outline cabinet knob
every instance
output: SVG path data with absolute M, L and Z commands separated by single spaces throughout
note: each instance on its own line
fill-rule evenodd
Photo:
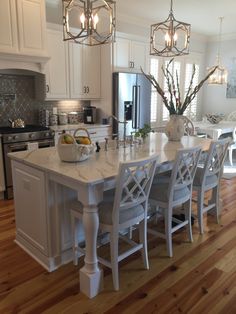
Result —
M 50 93 L 49 92 L 50 89 L 48 84 L 46 84 L 46 93 Z

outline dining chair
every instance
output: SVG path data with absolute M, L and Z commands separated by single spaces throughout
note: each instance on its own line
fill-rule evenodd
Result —
M 148 255 L 147 250 L 147 212 L 149 195 L 152 182 L 156 167 L 158 156 L 155 155 L 150 158 L 134 161 L 120 163 L 116 184 L 115 193 L 105 192 L 103 201 L 98 205 L 99 223 L 99 228 L 101 232 L 105 232 L 110 234 L 110 262 L 98 255 L 98 261 L 102 264 L 112 269 L 113 284 L 115 290 L 119 290 L 118 263 L 125 258 L 137 251 L 141 250 L 145 269 L 149 269 Z M 83 214 L 83 208 L 81 203 L 77 201 L 71 205 L 71 216 L 73 239 L 74 265 L 77 265 L 78 252 L 83 253 L 86 251 L 80 247 L 78 241 L 78 226 Z M 124 233 L 119 232 L 129 230 L 130 226 L 138 225 L 139 233 L 139 244 Z M 131 248 L 119 255 L 118 248 L 119 237 L 131 245 Z
M 183 115 L 182 117 L 184 120 L 184 130 L 185 130 L 184 134 L 187 135 L 194 136 L 194 135 L 198 137 L 205 138 L 207 138 L 207 134 L 202 132 L 198 132 L 197 129 L 196 131 L 193 123 L 192 120 L 187 117 Z
M 227 121 L 236 121 L 236 111 L 234 111 L 230 113 L 227 117 Z
M 203 226 L 203 214 L 215 208 L 216 214 L 217 222 L 219 222 L 219 199 L 220 179 L 222 174 L 222 170 L 223 164 L 227 151 L 229 143 L 229 139 L 221 139 L 223 140 L 212 141 L 204 162 L 200 164 L 197 168 L 193 183 L 193 191 L 197 191 L 197 210 L 199 229 L 201 234 L 203 234 L 204 227 Z M 209 191 L 212 190 L 212 195 L 210 200 L 207 205 L 204 204 L 204 200 L 205 192 Z
M 232 138 L 228 147 L 229 159 L 230 165 L 233 166 L 233 150 L 235 150 L 236 148 L 236 129 L 235 127 L 232 133 Z
M 191 211 L 192 191 L 192 186 L 194 177 L 201 152 L 200 146 L 195 148 L 185 149 L 179 149 L 176 156 L 172 169 L 170 173 L 170 177 L 166 176 L 165 181 L 157 175 L 154 178 L 150 193 L 150 208 L 149 213 L 152 217 L 154 212 L 158 214 L 161 208 L 164 214 L 165 232 L 163 233 L 153 229 L 148 228 L 148 232 L 154 235 L 165 239 L 166 240 L 168 256 L 173 257 L 172 238 L 172 234 L 181 228 L 187 226 L 189 240 L 192 242 Z M 184 205 L 184 219 L 180 220 L 173 216 L 174 210 L 181 205 Z M 172 226 L 173 221 L 177 225 Z
M 182 117 L 184 121 L 184 134 L 187 135 L 193 136 L 195 133 L 194 125 L 192 121 L 186 116 L 183 115 Z

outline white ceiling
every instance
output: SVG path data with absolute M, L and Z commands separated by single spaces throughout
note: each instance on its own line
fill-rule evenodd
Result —
M 175 18 L 180 21 L 190 23 L 193 32 L 209 36 L 213 36 L 219 34 L 219 17 L 224 17 L 222 28 L 222 34 L 231 34 L 236 33 L 236 0 L 173 0 L 173 9 Z M 116 0 L 117 14 L 117 19 L 121 18 L 133 21 L 139 21 L 146 26 L 153 23 L 160 22 L 166 19 L 168 15 L 170 6 L 170 0 Z M 47 3 L 51 5 L 60 6 L 62 0 L 46 0 Z

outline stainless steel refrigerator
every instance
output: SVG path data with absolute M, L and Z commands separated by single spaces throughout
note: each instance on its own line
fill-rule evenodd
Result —
M 129 135 L 136 130 L 143 127 L 145 123 L 146 124 L 150 124 L 151 96 L 151 83 L 147 80 L 143 74 L 117 72 L 113 74 L 113 114 L 117 117 L 119 121 L 123 121 L 126 117 L 127 124 L 126 131 L 126 135 Z M 122 138 L 124 133 L 124 125 L 120 124 L 113 120 L 113 133 L 115 134 L 119 133 L 119 137 Z

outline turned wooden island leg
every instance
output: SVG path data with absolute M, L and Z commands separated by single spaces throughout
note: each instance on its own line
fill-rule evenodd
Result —
M 85 206 L 83 214 L 83 223 L 85 235 L 86 251 L 84 260 L 85 264 L 80 270 L 80 290 L 90 298 L 92 298 L 97 295 L 102 288 L 103 276 L 102 270 L 98 268 L 97 251 L 96 253 L 97 247 L 97 237 L 99 222 L 98 218 L 97 207 L 93 206 Z
M 90 298 L 94 297 L 102 290 L 103 284 L 103 271 L 99 268 L 98 264 L 97 255 L 97 238 L 99 223 L 98 213 L 98 209 L 97 204 L 102 200 L 103 194 L 103 185 L 98 185 L 94 186 L 90 186 L 78 193 L 78 199 L 82 202 L 84 206 L 83 211 L 83 223 L 85 235 L 85 251 L 84 266 L 80 270 L 80 290 L 86 295 Z

